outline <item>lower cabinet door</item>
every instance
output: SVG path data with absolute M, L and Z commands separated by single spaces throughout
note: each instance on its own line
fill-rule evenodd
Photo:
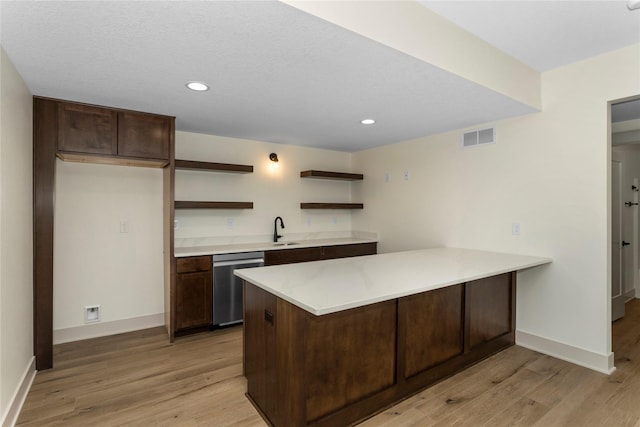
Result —
M 477 280 L 469 283 L 466 288 L 466 304 L 469 308 L 468 323 L 468 345 L 471 350 L 502 335 L 514 334 L 514 326 L 515 316 L 514 312 L 515 302 L 515 294 L 512 277 L 512 273 L 509 273 Z
M 212 276 L 210 271 L 178 274 L 176 280 L 176 321 L 175 326 L 176 330 L 206 326 L 211 324 L 212 318 Z
M 405 297 L 398 300 L 398 318 L 402 346 L 404 350 L 404 368 L 403 377 L 408 378 L 425 371 L 463 353 L 464 285 L 455 285 Z

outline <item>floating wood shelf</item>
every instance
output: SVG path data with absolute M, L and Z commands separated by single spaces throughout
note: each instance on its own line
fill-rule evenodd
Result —
M 363 174 L 346 173 L 314 170 L 309 170 L 305 171 L 300 171 L 300 178 L 316 178 L 323 179 L 346 180 L 352 181 L 355 180 L 363 180 Z
M 177 209 L 253 209 L 253 202 L 237 202 L 215 201 L 175 201 L 174 207 Z
M 301 203 L 300 206 L 301 209 L 363 209 L 363 203 Z
M 253 173 L 253 166 L 251 165 L 228 164 L 224 163 L 216 163 L 185 160 L 175 160 L 175 168 L 183 170 L 203 170 L 233 173 Z

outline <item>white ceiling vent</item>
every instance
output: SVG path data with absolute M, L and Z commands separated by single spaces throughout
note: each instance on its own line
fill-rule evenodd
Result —
M 463 133 L 462 138 L 462 147 L 465 148 L 486 144 L 493 143 L 495 142 L 495 127 L 471 131 Z

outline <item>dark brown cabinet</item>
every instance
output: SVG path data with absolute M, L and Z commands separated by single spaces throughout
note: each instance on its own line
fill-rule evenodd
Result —
M 173 133 L 173 118 L 171 117 L 68 102 L 57 102 L 58 130 L 57 155 L 64 160 L 75 160 L 103 162 L 107 159 L 123 160 L 123 163 L 139 161 L 143 166 L 145 161 L 150 161 L 158 166 L 165 166 L 169 160 L 170 143 Z M 118 163 L 113 161 L 105 161 L 109 163 Z
M 297 248 L 271 251 L 265 252 L 265 265 L 276 265 L 332 259 L 368 255 L 372 255 L 377 253 L 377 243 L 373 242 L 371 243 L 351 244 L 301 248 Z
M 247 380 L 247 394 L 265 419 L 273 426 L 336 426 L 353 425 L 386 407 L 470 366 L 514 343 L 516 273 L 512 272 L 329 314 L 316 316 L 250 283 L 245 281 L 244 367 Z
M 268 413 L 273 415 L 276 411 L 278 397 L 276 371 L 276 326 L 274 320 L 277 315 L 277 298 L 273 295 L 252 286 L 243 285 L 244 323 L 255 327 L 243 330 L 244 359 L 245 363 L 244 368 L 245 376 L 257 379 L 248 386 L 248 393 L 255 399 L 260 402 L 261 406 Z M 251 343 L 257 343 L 257 345 L 251 345 Z M 247 347 L 246 343 L 250 343 Z
M 167 117 L 143 113 L 131 112 L 118 112 L 118 156 L 169 160 L 169 145 L 170 125 Z
M 33 101 L 33 185 L 34 277 L 33 281 L 34 301 L 34 348 L 37 370 L 50 369 L 53 364 L 53 271 L 54 257 L 53 242 L 56 158 L 72 161 L 148 167 L 164 167 L 173 163 L 174 135 L 174 117 L 164 116 L 34 96 Z M 169 334 L 173 340 L 173 321 L 175 290 L 175 261 L 173 257 L 173 168 L 168 167 L 163 170 L 164 200 L 163 204 L 164 242 L 164 264 L 170 272 L 165 295 L 171 295 L 171 306 L 166 304 L 165 311 L 172 313 Z
M 176 332 L 201 328 L 206 328 L 212 323 L 212 256 L 202 256 L 198 257 L 176 258 L 176 281 L 175 328 Z
M 322 247 L 309 247 L 307 248 L 299 248 L 279 250 L 269 251 L 265 252 L 265 265 L 269 266 L 272 265 L 276 265 L 296 263 L 312 261 L 316 261 L 321 259 L 322 251 Z
M 211 256 L 176 258 L 175 293 L 175 310 L 174 321 L 175 335 L 180 336 L 205 330 L 212 324 L 212 295 L 213 281 Z M 310 247 L 265 251 L 265 265 L 277 265 L 374 254 L 377 252 L 377 243 L 368 243 Z M 268 337 L 267 330 L 259 333 Z
M 343 258 L 367 255 L 373 255 L 377 253 L 377 243 L 374 242 L 370 243 L 328 246 L 322 247 L 322 259 L 328 259 Z
M 58 106 L 58 150 L 62 151 L 104 155 L 116 155 L 118 140 L 118 120 L 116 111 L 100 107 L 78 104 L 60 102 Z
M 512 279 L 510 275 L 500 275 L 478 280 L 467 289 L 465 305 L 470 307 L 469 312 L 467 342 L 467 349 L 471 350 L 484 344 L 498 337 L 507 335 L 515 330 L 515 318 L 512 312 L 515 305 L 515 294 L 512 284 Z

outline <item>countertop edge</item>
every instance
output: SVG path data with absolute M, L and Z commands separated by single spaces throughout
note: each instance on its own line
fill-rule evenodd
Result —
M 285 294 L 272 286 L 270 286 L 251 276 L 250 271 L 236 270 L 235 275 L 288 302 L 314 315 L 319 316 L 325 315 L 360 307 L 381 302 L 404 297 L 476 280 L 507 273 L 520 271 L 547 264 L 552 263 L 552 258 L 513 254 L 503 254 L 485 251 L 468 251 L 486 254 L 521 256 L 532 259 L 528 262 L 521 262 L 511 264 L 505 267 L 486 271 L 478 274 L 466 275 L 462 275 L 452 280 L 447 280 L 434 284 L 412 288 L 408 288 L 404 290 L 370 298 L 363 298 L 359 300 L 324 308 L 314 308 L 305 303 Z M 338 260 L 329 260 L 325 261 L 317 261 L 326 263 Z M 368 257 L 376 257 L 381 255 L 369 255 Z M 277 266 L 267 268 L 277 268 Z
M 334 246 L 365 243 L 378 243 L 378 239 L 341 238 L 332 239 L 304 240 L 298 241 L 293 245 L 287 245 L 275 246 L 270 242 L 262 242 L 247 244 L 223 245 L 196 247 L 174 248 L 174 257 L 179 258 L 195 256 L 200 256 L 261 251 L 275 251 L 291 249 L 324 246 Z

